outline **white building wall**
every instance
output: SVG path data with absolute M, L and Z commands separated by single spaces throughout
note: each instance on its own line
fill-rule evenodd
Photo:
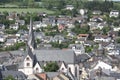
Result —
M 35 73 L 39 73 L 43 72 L 43 70 L 37 62 L 33 69 L 34 74 Z
M 75 76 L 75 65 L 73 64 L 68 64 L 68 70 L 69 68 L 74 76 Z
M 24 69 L 24 73 L 27 75 L 33 74 L 33 68 L 29 67 L 25 68 Z
M 62 63 L 59 70 L 62 72 L 67 73 L 67 68 L 66 68 L 64 63 Z
M 27 75 L 33 74 L 33 63 L 32 59 L 28 56 L 24 59 L 24 73 Z M 30 59 L 27 59 L 28 58 Z M 28 66 L 28 64 L 29 64 L 29 65 Z

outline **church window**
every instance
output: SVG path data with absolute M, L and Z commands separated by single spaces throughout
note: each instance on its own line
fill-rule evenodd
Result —
M 30 66 L 30 63 L 27 63 L 27 66 Z
M 61 69 L 64 70 L 64 68 Z
M 36 72 L 37 71 L 40 69 L 36 68 Z
M 29 60 L 29 57 L 27 57 L 26 60 Z

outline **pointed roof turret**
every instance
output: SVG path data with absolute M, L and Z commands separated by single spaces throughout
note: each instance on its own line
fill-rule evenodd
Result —
M 34 56 L 32 52 L 30 47 L 29 46 L 28 44 L 26 50 L 27 51 L 27 55 L 29 55 L 31 59 L 33 59 L 34 61 Z
M 32 50 L 33 51 L 36 47 L 35 39 L 34 35 L 33 26 L 32 18 L 30 18 L 30 24 L 29 31 L 28 40 L 28 44 Z

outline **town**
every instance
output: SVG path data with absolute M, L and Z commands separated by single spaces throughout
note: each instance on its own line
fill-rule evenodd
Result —
M 94 0 L 89 1 L 75 0 L 75 2 L 72 0 L 57 0 L 59 1 L 51 0 L 34 0 L 29 0 L 28 4 L 24 2 L 17 7 L 13 6 L 13 7 L 0 6 L 0 80 L 120 80 L 120 62 L 119 64 L 120 58 L 120 2 L 103 0 L 104 1 L 98 1 Z M 24 9 L 26 10 L 31 8 L 32 9 L 38 9 L 34 12 L 30 11 L 23 11 L 19 12 L 19 10 Z M 40 6 L 40 8 L 43 8 L 43 5 L 46 11 L 38 11 Z M 0 3 L 5 3 L 10 0 L 5 0 L 6 2 L 0 0 Z M 1 10 L 7 8 L 9 9 L 6 12 Z M 16 9 L 16 11 L 8 11 L 11 9 Z M 21 2 L 18 0 L 18 2 L 13 1 L 16 3 Z M 39 2 L 40 4 L 35 4 Z

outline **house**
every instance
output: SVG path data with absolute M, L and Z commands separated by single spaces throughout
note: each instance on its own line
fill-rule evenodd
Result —
M 120 51 L 118 50 L 108 50 L 110 51 L 106 53 L 109 55 L 114 55 L 117 56 L 115 55 L 120 55 Z
M 53 37 L 51 36 L 45 36 L 40 40 L 44 43 L 48 43 L 52 42 Z
M 19 26 L 18 24 L 10 24 L 9 28 L 14 30 L 18 30 Z
M 57 25 L 62 24 L 66 25 L 68 22 L 69 18 L 64 16 L 64 17 L 57 18 Z
M 92 16 L 94 17 L 90 18 L 90 21 L 93 22 L 103 22 L 103 21 L 102 17 L 98 16 Z
M 39 73 L 35 74 L 35 75 L 43 80 L 48 80 L 48 77 L 46 73 Z
M 113 27 L 113 31 L 120 31 L 120 27 Z
M 43 32 L 37 32 L 33 33 L 35 34 L 35 39 L 43 39 L 41 38 L 45 37 L 45 33 Z
M 28 34 L 28 32 L 24 30 L 19 30 L 16 34 L 17 37 L 21 37 L 19 36 L 23 35 L 27 36 Z
M 74 38 L 76 35 L 74 32 L 68 32 L 67 36 L 71 38 L 70 39 Z
M 20 25 L 25 25 L 25 21 L 23 20 L 16 20 L 16 23 Z
M 95 16 L 96 14 L 99 15 L 102 13 L 100 10 L 95 10 L 92 12 Z
M 84 44 L 85 40 L 86 42 L 85 38 L 79 38 L 81 39 L 76 39 L 75 42 L 75 44 L 80 44 L 78 43 L 83 44 Z
M 69 47 L 74 51 L 76 55 L 84 54 L 85 52 L 85 50 L 83 44 L 70 44 Z
M 4 30 L 5 29 L 5 25 L 4 24 L 0 24 L 0 30 Z
M 65 25 L 61 24 L 59 24 L 58 27 L 59 32 L 63 31 L 65 29 Z
M 88 40 L 84 42 L 84 46 L 93 46 L 95 43 L 92 41 L 88 41 Z
M 84 62 L 90 59 L 92 57 L 88 54 L 81 54 L 77 56 L 77 59 L 78 63 Z
M 33 29 L 35 29 L 35 30 L 40 28 L 42 25 L 41 21 L 34 21 L 33 24 Z
M 41 78 L 36 76 L 35 74 L 32 74 L 28 76 L 27 79 L 30 80 L 44 80 L 42 79 Z
M 119 11 L 117 10 L 114 10 L 110 11 L 109 17 L 113 17 L 117 18 L 119 15 Z
M 99 60 L 95 67 L 92 69 L 100 69 L 98 68 L 105 69 L 112 70 L 112 66 L 104 62 Z
M 98 80 L 98 79 L 105 80 L 119 80 L 120 79 L 120 75 L 117 67 L 116 66 L 114 67 L 107 63 L 103 61 L 101 61 L 99 60 L 96 66 L 96 69 L 95 69 L 90 70 L 89 74 L 90 73 L 89 77 L 91 80 L 95 80 L 93 79 Z
M 5 43 L 5 46 L 9 46 L 13 45 L 17 42 L 17 38 L 10 38 L 12 39 L 7 39 Z
M 78 34 L 77 39 L 84 38 L 85 42 L 86 41 L 89 35 L 90 34 Z
M 17 40 L 18 44 L 20 42 L 27 42 L 28 38 L 27 36 L 23 35 L 21 35 Z
M 88 12 L 88 10 L 86 9 L 80 9 L 79 12 L 82 16 Z
M 72 5 L 66 5 L 66 10 L 73 10 L 74 8 L 74 6 Z
M 64 37 L 60 35 L 55 35 L 53 39 L 51 40 L 54 42 L 56 42 L 61 43 L 65 41 Z
M 7 21 L 8 20 L 12 20 L 10 21 L 14 20 L 14 17 L 12 16 L 6 16 Z
M 99 29 L 97 28 L 98 24 L 99 23 L 93 22 L 88 22 L 89 27 L 90 25 L 90 30 L 92 30 Z
M 54 77 L 53 76 L 53 80 L 70 80 L 69 77 L 62 73 L 58 75 Z
M 103 21 L 102 23 L 98 23 L 97 28 L 101 30 L 105 27 L 109 26 L 105 23 Z
M 111 43 L 110 43 L 103 48 L 107 50 L 107 51 L 112 50 L 116 49 L 115 48 L 115 44 Z
M 6 40 L 6 39 L 5 35 L 2 35 L 1 33 L 0 38 L 0 42 L 5 42 Z
M 97 35 L 96 37 L 95 35 L 94 42 L 110 42 L 111 40 L 112 39 L 108 36 L 104 35 Z

